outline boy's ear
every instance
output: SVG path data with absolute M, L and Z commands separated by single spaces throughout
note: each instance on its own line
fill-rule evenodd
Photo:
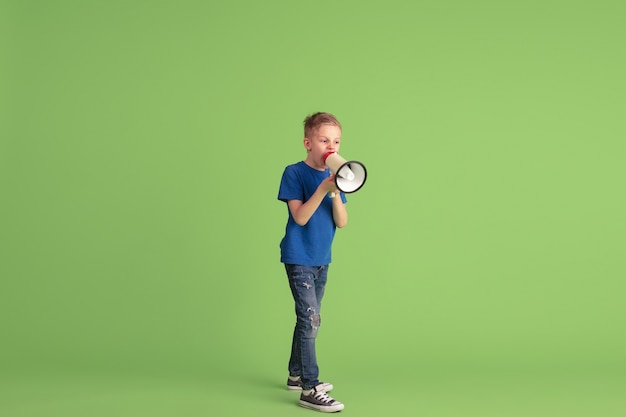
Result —
M 309 138 L 305 137 L 303 140 L 304 147 L 308 150 L 306 151 L 311 151 L 311 142 Z

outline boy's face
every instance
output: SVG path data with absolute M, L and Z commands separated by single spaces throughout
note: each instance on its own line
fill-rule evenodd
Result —
M 304 138 L 304 145 L 308 153 L 306 162 L 313 167 L 317 169 L 325 169 L 325 164 L 323 158 L 324 155 L 329 152 L 339 152 L 341 137 L 341 130 L 338 126 L 332 125 L 322 125 L 310 138 L 308 137 Z

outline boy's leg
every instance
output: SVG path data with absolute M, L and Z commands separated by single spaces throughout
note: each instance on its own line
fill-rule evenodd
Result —
M 289 364 L 289 373 L 295 375 L 299 368 L 303 389 L 311 389 L 321 383 L 318 379 L 319 371 L 316 358 L 315 341 L 321 321 L 319 312 L 321 305 L 321 299 L 326 281 L 326 268 L 292 265 L 285 265 L 295 305 L 296 321 L 292 345 L 292 353 Z
M 321 303 L 325 292 L 326 282 L 327 284 L 328 265 L 317 267 L 317 275 L 315 281 L 316 298 L 318 303 L 317 308 L 318 314 L 321 314 Z
M 292 339 L 292 345 L 290 357 L 288 367 L 290 377 L 291 376 L 295 376 L 300 377 L 301 373 L 300 361 L 298 351 L 299 353 L 299 343 L 297 335 L 297 323 L 294 328 Z

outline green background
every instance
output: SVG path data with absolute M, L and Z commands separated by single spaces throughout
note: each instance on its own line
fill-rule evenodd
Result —
M 283 167 L 304 158 L 302 119 L 314 111 L 332 111 L 343 124 L 342 156 L 363 161 L 370 175 L 363 189 L 349 197 L 349 225 L 337 233 L 318 346 L 322 379 L 335 383 L 334 396 L 347 405 L 343 413 L 356 416 L 623 416 L 626 411 L 625 265 L 626 233 L 626 117 L 625 2 L 616 0 L 446 1 L 74 1 L 3 1 L 0 3 L 0 136 L 1 226 L 0 237 L 0 415 L 10 417 L 312 415 L 297 406 L 297 395 L 284 389 L 293 317 L 292 302 L 278 250 L 288 213 L 276 198 Z

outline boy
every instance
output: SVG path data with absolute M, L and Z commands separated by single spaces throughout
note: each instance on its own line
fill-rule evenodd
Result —
M 319 112 L 308 116 L 304 121 L 304 146 L 308 152 L 305 160 L 286 167 L 281 180 L 278 199 L 288 204 L 288 219 L 285 235 L 281 242 L 281 262 L 284 263 L 292 294 L 295 302 L 296 323 L 293 335 L 291 354 L 288 367 L 289 375 L 287 385 L 290 390 L 301 390 L 300 406 L 324 412 L 335 412 L 343 409 L 344 405 L 326 394 L 333 388 L 332 384 L 320 382 L 318 378 L 319 371 L 316 358 L 315 341 L 321 321 L 320 309 L 327 278 L 328 267 L 331 261 L 331 247 L 336 228 L 346 226 L 348 218 L 345 195 L 337 190 L 334 179 L 324 162 L 324 155 L 328 152 L 338 152 L 342 133 L 340 123 L 332 114 Z

